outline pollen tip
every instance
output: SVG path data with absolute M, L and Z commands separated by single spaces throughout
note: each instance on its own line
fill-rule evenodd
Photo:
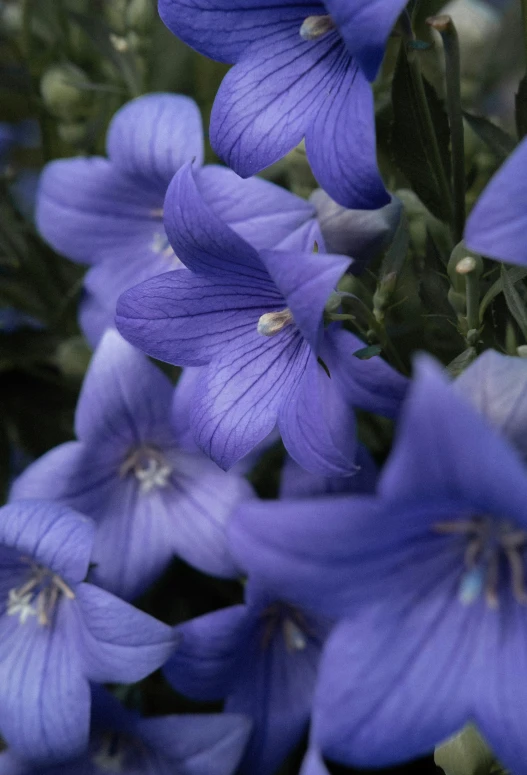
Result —
M 312 15 L 305 19 L 300 28 L 300 35 L 303 40 L 310 41 L 317 40 L 322 37 L 335 28 L 336 25 L 330 15 Z

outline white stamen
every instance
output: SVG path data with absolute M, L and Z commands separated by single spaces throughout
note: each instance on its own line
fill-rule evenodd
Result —
M 292 652 L 297 651 L 303 651 L 307 646 L 307 639 L 298 625 L 290 619 L 288 618 L 283 621 L 283 633 L 287 649 Z
M 161 464 L 157 460 L 150 458 L 146 468 L 139 468 L 135 470 L 135 475 L 140 483 L 140 493 L 146 494 L 159 487 L 166 487 L 169 482 L 169 478 L 172 470 L 169 466 Z
M 278 334 L 286 326 L 293 323 L 293 317 L 291 312 L 287 307 L 283 310 L 266 313 L 260 317 L 257 326 L 257 330 L 258 334 L 269 337 Z
M 47 568 L 31 562 L 31 578 L 20 587 L 9 590 L 6 611 L 9 616 L 19 616 L 20 623 L 24 624 L 30 616 L 36 616 L 40 625 L 44 626 L 49 624 L 57 604 L 61 596 L 65 596 L 70 600 L 76 598 L 73 591 L 64 580 Z
M 335 23 L 330 15 L 314 15 L 306 18 L 300 28 L 300 36 L 306 41 L 316 40 L 324 36 L 336 27 Z
M 37 615 L 37 611 L 32 604 L 33 596 L 31 592 L 21 595 L 18 590 L 16 588 L 9 590 L 8 595 L 7 612 L 8 616 L 19 615 L 19 620 L 21 624 L 24 624 L 29 617 Z
M 159 487 L 166 487 L 170 483 L 169 479 L 172 472 L 172 468 L 167 462 L 164 456 L 159 449 L 145 445 L 131 451 L 119 469 L 122 478 L 132 472 L 140 484 L 140 494 L 146 494 Z
M 480 596 L 484 588 L 485 582 L 485 573 L 482 566 L 477 566 L 466 572 L 462 577 L 459 589 L 458 596 L 459 601 L 464 605 L 470 605 L 476 601 Z

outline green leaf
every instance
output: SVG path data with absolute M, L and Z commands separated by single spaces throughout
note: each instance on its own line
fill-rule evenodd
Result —
M 519 84 L 518 91 L 515 97 L 515 114 L 517 131 L 520 141 L 527 133 L 527 76 L 524 76 Z
M 463 111 L 463 117 L 475 133 L 489 148 L 496 156 L 500 162 L 504 161 L 513 151 L 516 146 L 516 140 L 501 128 L 494 124 L 486 118 Z
M 69 18 L 83 30 L 104 57 L 111 61 L 120 73 L 129 90 L 131 97 L 141 95 L 140 78 L 132 52 L 126 51 L 118 51 L 112 43 L 110 28 L 103 22 L 97 18 L 73 11 L 69 11 Z
M 450 362 L 447 367 L 447 370 L 453 378 L 457 377 L 477 358 L 477 350 L 471 346 L 466 349 Z
M 415 192 L 431 213 L 442 220 L 447 221 L 449 217 L 448 203 L 444 202 L 438 187 L 431 153 L 426 141 L 427 131 L 419 106 L 418 96 L 414 84 L 406 51 L 403 44 L 397 61 L 392 86 L 392 98 L 394 118 L 390 145 L 395 163 L 408 180 Z M 447 177 L 450 177 L 450 155 L 449 151 L 450 135 L 449 123 L 443 104 L 433 87 L 424 79 L 425 92 L 441 156 Z
M 502 265 L 501 268 L 501 275 L 503 283 L 503 290 L 507 307 L 518 325 L 527 343 L 527 312 L 525 303 L 517 291 L 514 283 L 508 270 Z
M 503 280 L 501 276 L 498 280 L 496 280 L 486 293 L 481 302 L 479 313 L 480 322 L 483 322 L 484 315 L 489 305 L 499 294 L 503 292 Z M 515 267 L 509 270 L 509 277 L 514 284 L 527 277 L 527 268 L 523 267 Z
M 375 356 L 379 355 L 382 351 L 382 347 L 378 344 L 374 344 L 360 349 L 354 352 L 353 355 L 360 360 L 367 360 Z

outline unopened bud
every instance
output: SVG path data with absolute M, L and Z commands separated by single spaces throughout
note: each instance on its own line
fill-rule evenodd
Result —
M 456 272 L 461 275 L 465 275 L 470 273 L 474 271 L 477 267 L 477 263 L 474 257 L 470 256 L 466 256 L 457 263 L 455 269 Z
M 57 131 L 60 138 L 63 142 L 74 147 L 83 145 L 86 140 L 87 134 L 87 124 L 83 121 L 70 123 L 62 122 L 57 123 Z
M 337 292 L 333 292 L 328 299 L 325 306 L 325 312 L 329 314 L 337 312 L 340 308 L 342 304 L 342 293 Z
M 302 39 L 309 41 L 319 39 L 335 28 L 336 26 L 330 15 L 314 15 L 306 18 L 300 28 L 300 35 Z
M 42 76 L 40 86 L 41 96 L 46 107 L 53 115 L 66 121 L 72 121 L 86 115 L 92 103 L 92 95 L 88 88 L 90 84 L 90 80 L 83 70 L 71 63 L 50 66 Z
M 152 0 L 130 0 L 126 12 L 126 27 L 135 31 L 140 34 L 148 33 L 151 28 L 155 18 L 155 8 Z
M 518 346 L 516 351 L 518 356 L 521 358 L 527 358 L 527 345 L 521 345 L 519 346 Z
M 126 30 L 126 12 L 128 0 L 105 0 L 103 8 L 104 15 L 111 28 L 116 32 L 120 34 L 124 34 Z
M 264 313 L 259 319 L 257 326 L 257 330 L 258 334 L 269 337 L 274 336 L 284 329 L 283 328 L 293 322 L 293 317 L 291 312 L 287 307 L 286 309 L 274 312 Z

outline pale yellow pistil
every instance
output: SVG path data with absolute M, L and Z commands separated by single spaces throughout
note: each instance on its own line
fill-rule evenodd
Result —
M 274 336 L 280 332 L 285 327 L 293 322 L 293 316 L 288 307 L 280 311 L 265 313 L 259 318 L 257 326 L 257 332 L 261 335 L 269 337 Z
M 333 20 L 330 15 L 314 15 L 306 18 L 300 28 L 300 35 L 302 39 L 310 41 L 319 39 L 326 35 L 329 32 L 336 28 L 335 22 Z

